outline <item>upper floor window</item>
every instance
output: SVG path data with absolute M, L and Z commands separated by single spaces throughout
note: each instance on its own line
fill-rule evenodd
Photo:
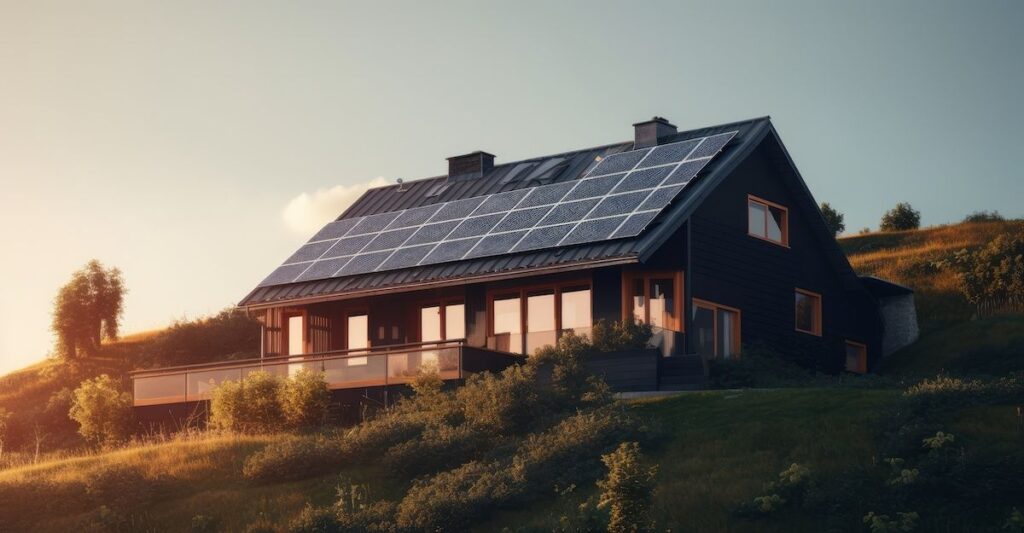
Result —
M 748 196 L 748 235 L 788 247 L 788 209 L 782 206 L 753 196 Z
M 287 351 L 288 355 L 300 355 L 305 353 L 305 316 L 301 314 L 287 316 Z
M 635 321 L 649 324 L 655 328 L 677 331 L 682 331 L 682 272 L 626 272 L 623 277 L 623 319 L 632 316 Z
M 822 299 L 820 294 L 797 288 L 795 291 L 795 329 L 798 331 L 818 336 L 822 336 Z

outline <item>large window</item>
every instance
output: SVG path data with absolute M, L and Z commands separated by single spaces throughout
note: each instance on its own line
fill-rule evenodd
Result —
M 369 326 L 367 314 L 349 314 L 346 320 L 346 349 L 351 350 L 361 350 L 369 347 Z
M 863 344 L 851 341 L 846 341 L 846 359 L 845 368 L 847 372 L 866 373 L 867 369 L 867 347 Z
M 707 358 L 732 358 L 740 353 L 740 310 L 706 301 L 694 299 L 692 307 L 693 321 L 692 321 L 694 345 L 697 353 Z
M 783 246 L 788 246 L 788 210 L 783 206 L 752 196 L 748 196 L 748 234 Z
M 293 315 L 287 317 L 287 337 L 288 355 L 300 355 L 305 353 L 305 317 L 302 315 Z
M 624 273 L 623 319 L 631 316 L 638 322 L 647 323 L 656 328 L 678 331 L 682 331 L 682 272 Z
M 820 294 L 797 288 L 795 291 L 795 330 L 817 336 L 822 336 L 822 300 Z
M 465 306 L 461 301 L 457 302 L 434 302 L 422 305 L 420 309 L 420 341 L 425 342 L 461 339 L 465 337 Z
M 592 323 L 590 286 L 585 282 L 560 283 L 560 284 L 495 291 L 490 296 L 490 343 L 493 348 L 505 351 L 530 354 L 538 348 L 555 343 L 564 330 L 573 330 L 579 333 L 588 333 Z

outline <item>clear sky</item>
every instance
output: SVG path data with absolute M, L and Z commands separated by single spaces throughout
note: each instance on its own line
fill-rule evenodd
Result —
M 72 272 L 93 257 L 123 270 L 129 288 L 124 319 L 126 331 L 159 327 L 174 319 L 209 314 L 234 303 L 367 184 L 443 174 L 446 157 L 480 149 L 496 154 L 499 162 L 631 139 L 631 124 L 657 114 L 685 129 L 770 114 L 816 198 L 840 208 L 850 230 L 876 225 L 881 214 L 898 201 L 911 201 L 928 225 L 956 221 L 975 209 L 996 209 L 1008 216 L 1024 216 L 1024 178 L 1019 157 L 1024 141 L 1024 1 L 691 2 L 414 2 L 0 1 L 0 282 L 0 373 L 44 357 L 53 342 L 48 329 L 53 295 Z

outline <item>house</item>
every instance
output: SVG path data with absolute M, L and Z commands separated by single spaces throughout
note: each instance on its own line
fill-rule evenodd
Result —
M 619 390 L 700 386 L 709 359 L 742 357 L 744 346 L 767 345 L 823 372 L 867 372 L 876 367 L 884 355 L 911 341 L 917 322 L 909 290 L 878 279 L 858 278 L 826 226 L 815 201 L 768 117 L 682 132 L 662 117 L 634 124 L 634 140 L 499 165 L 495 156 L 483 151 L 448 158 L 449 174 L 370 190 L 278 267 L 238 304 L 262 320 L 262 355 L 258 360 L 146 371 L 134 374 L 135 405 L 139 407 L 194 403 L 208 398 L 213 385 L 260 368 L 284 374 L 305 366 L 321 370 L 341 402 L 387 401 L 387 392 L 405 384 L 424 367 L 436 368 L 445 380 L 462 380 L 470 373 L 504 368 L 570 330 L 585 335 L 596 321 L 621 321 L 631 316 L 654 327 L 653 350 L 611 355 L 592 364 Z

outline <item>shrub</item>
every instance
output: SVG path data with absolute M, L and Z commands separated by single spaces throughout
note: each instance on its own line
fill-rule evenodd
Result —
M 284 418 L 288 426 L 297 429 L 310 429 L 319 427 L 324 423 L 330 403 L 330 392 L 323 373 L 307 369 L 303 369 L 286 380 L 280 392 L 281 396 L 280 400 Z
M 491 433 L 468 424 L 456 426 L 444 425 L 427 427 L 419 437 L 398 444 L 386 450 L 383 461 L 389 474 L 407 478 L 455 467 L 478 456 L 491 442 Z
M 602 461 L 608 470 L 607 476 L 598 482 L 598 486 L 602 491 L 598 505 L 609 510 L 608 532 L 613 533 L 621 533 L 654 529 L 648 514 L 653 494 L 657 467 L 643 467 L 639 444 L 635 442 L 621 444 L 613 453 L 602 456 Z
M 337 442 L 324 436 L 303 436 L 274 441 L 261 450 L 250 455 L 245 461 L 242 473 L 246 479 L 259 482 L 276 482 L 303 479 L 321 474 L 326 470 L 340 467 L 344 462 L 344 457 L 341 449 Z
M 844 215 L 835 209 L 829 204 L 829 203 L 825 202 L 820 205 L 820 210 L 826 225 L 830 232 L 835 236 L 839 235 L 845 230 Z
M 294 533 L 332 533 L 342 531 L 341 527 L 333 511 L 326 508 L 316 508 L 307 504 L 297 517 L 289 524 L 288 531 Z
M 603 319 L 594 324 L 591 333 L 591 343 L 594 349 L 600 352 L 607 352 L 632 349 L 643 349 L 649 347 L 649 342 L 653 334 L 652 328 L 648 323 L 638 322 L 631 316 L 622 322 L 608 322 Z
M 812 375 L 799 365 L 783 358 L 775 351 L 762 345 L 755 344 L 744 347 L 741 356 L 727 359 L 717 358 L 708 361 L 710 387 L 721 389 L 768 387 L 806 383 Z
M 89 473 L 84 482 L 85 494 L 98 505 L 102 504 L 117 512 L 128 512 L 139 506 L 153 501 L 158 488 L 162 484 L 161 480 L 147 478 L 139 468 L 122 464 L 113 463 L 104 465 Z
M 1003 309 L 1014 310 L 1024 309 L 1024 236 L 1005 233 L 997 236 L 978 251 L 960 250 L 949 263 L 958 273 L 958 279 L 961 291 L 968 300 L 977 307 L 979 313 L 986 314 Z
M 254 317 L 237 308 L 229 308 L 213 316 L 189 320 L 177 321 L 156 336 L 142 355 L 142 364 L 149 367 L 186 365 L 224 360 L 235 360 L 259 356 L 260 338 L 260 324 Z
M 882 232 L 910 230 L 920 228 L 920 212 L 914 209 L 909 203 L 902 202 L 897 204 L 894 208 L 888 211 L 883 216 L 879 228 Z
M 470 377 L 465 386 L 457 390 L 455 394 L 464 411 L 467 423 L 503 434 L 522 432 L 538 418 L 539 394 L 536 381 L 536 370 L 532 365 L 517 366 L 504 369 L 501 374 L 483 373 Z
M 863 517 L 863 521 L 869 528 L 872 533 L 886 533 L 907 532 L 912 531 L 917 527 L 918 514 L 914 512 L 906 513 L 898 512 L 896 519 L 890 519 L 889 515 L 879 515 L 872 512 L 870 512 Z
M 267 433 L 281 430 L 284 424 L 283 412 L 280 399 L 280 391 L 282 387 L 282 379 L 264 371 L 257 371 L 250 374 L 240 381 L 226 381 L 214 389 L 211 405 L 210 425 L 217 429 L 228 430 L 246 433 Z
M 74 398 L 69 413 L 70 418 L 79 424 L 79 433 L 89 442 L 96 445 L 114 445 L 124 440 L 129 434 L 132 416 L 132 400 L 130 394 L 122 392 L 116 381 L 104 374 L 94 379 L 85 381 L 73 392 Z
M 976 211 L 968 215 L 964 218 L 963 222 L 967 223 L 982 222 L 998 222 L 1006 220 L 997 210 L 989 212 L 990 211 L 981 210 L 980 211 Z

